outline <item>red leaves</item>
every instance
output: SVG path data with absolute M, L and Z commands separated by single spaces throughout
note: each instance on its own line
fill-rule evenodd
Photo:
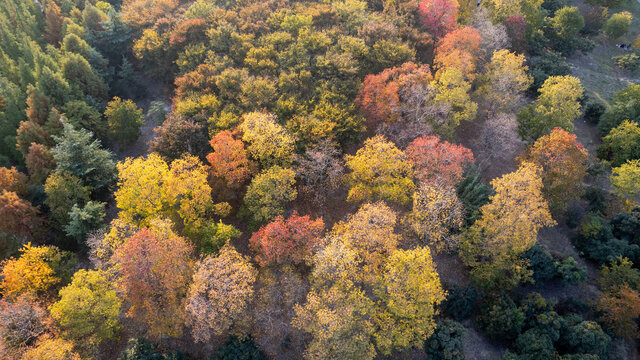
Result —
M 456 20 L 458 12 L 458 2 L 455 0 L 425 0 L 420 3 L 419 12 L 422 17 L 421 20 L 428 30 L 435 38 L 440 38 L 457 27 Z
M 324 228 L 324 224 L 322 218 L 311 220 L 308 215 L 300 216 L 295 212 L 286 220 L 281 216 L 277 217 L 274 221 L 260 228 L 260 230 L 254 233 L 250 240 L 250 247 L 257 253 L 256 257 L 256 261 L 262 266 L 268 265 L 272 263 L 288 263 L 301 264 L 310 257 L 315 249 L 321 242 L 320 236 Z
M 466 166 L 474 162 L 474 156 L 470 150 L 460 145 L 452 144 L 446 141 L 441 142 L 438 136 L 424 136 L 414 140 L 406 149 L 405 153 L 414 166 L 416 173 L 416 177 L 422 182 L 431 182 L 435 181 L 442 182 L 451 186 L 455 186 L 461 179 Z

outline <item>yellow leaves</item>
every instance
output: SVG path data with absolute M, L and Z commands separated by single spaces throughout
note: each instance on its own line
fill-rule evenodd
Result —
M 377 332 L 375 336 L 379 349 L 385 354 L 389 354 L 392 349 L 400 349 L 412 346 L 419 347 L 434 332 L 435 326 L 434 317 L 437 313 L 437 307 L 445 298 L 446 293 L 443 289 L 428 247 L 419 247 L 411 250 L 396 250 L 390 255 L 380 282 L 376 291 L 385 305 L 376 311 L 375 316 L 382 330 Z
M 630 210 L 638 203 L 638 196 L 640 192 L 640 160 L 628 160 L 626 163 L 618 167 L 612 169 L 612 174 L 610 179 L 613 189 L 617 196 L 623 200 L 625 209 Z
M 450 235 L 451 231 L 460 228 L 463 222 L 464 207 L 457 197 L 456 190 L 452 187 L 435 183 L 433 184 L 424 184 L 414 193 L 413 208 L 412 212 L 407 217 L 410 227 L 419 237 L 435 247 L 438 250 L 452 250 L 456 244 L 455 238 Z
M 513 53 L 505 49 L 494 51 L 493 55 L 486 74 L 486 83 L 480 90 L 491 104 L 495 111 L 514 109 L 521 95 L 533 83 L 533 78 L 527 73 L 528 67 L 524 65 L 525 61 L 524 55 Z
M 207 182 L 208 167 L 204 165 L 195 157 L 191 155 L 186 155 L 172 162 L 170 168 L 158 154 L 152 153 L 145 158 L 127 159 L 118 165 L 119 174 L 118 189 L 115 193 L 117 205 L 122 210 L 121 216 L 124 220 L 140 226 L 147 226 L 151 218 L 166 214 L 174 217 L 178 217 L 186 224 L 190 224 L 206 213 L 213 205 L 210 188 Z
M 20 250 L 21 256 L 17 259 L 12 258 L 5 261 L 4 266 L 1 273 L 2 281 L 0 288 L 4 297 L 12 299 L 24 294 L 33 297 L 46 294 L 62 281 L 57 271 L 63 259 L 63 254 L 56 247 L 50 246 L 33 246 L 29 243 Z
M 274 115 L 255 112 L 244 115 L 244 120 L 240 126 L 243 133 L 242 140 L 250 144 L 247 147 L 253 158 L 259 161 L 262 166 L 266 168 L 275 165 L 289 165 L 293 159 L 294 144 L 295 140 L 287 131 L 284 127 L 277 123 Z
M 346 155 L 346 166 L 353 171 L 347 176 L 351 186 L 347 200 L 353 202 L 383 200 L 387 200 L 402 204 L 408 203 L 415 186 L 411 179 L 412 173 L 412 167 L 405 154 L 392 143 L 388 141 L 382 136 L 378 135 L 365 141 L 364 146 L 358 150 L 355 156 Z
M 453 130 L 458 126 L 460 122 L 475 118 L 477 109 L 477 104 L 470 99 L 469 92 L 471 85 L 469 82 L 465 81 L 463 73 L 459 70 L 455 68 L 446 68 L 438 72 L 439 76 L 435 84 L 437 93 L 434 99 L 435 103 L 448 103 L 452 111 L 449 114 L 446 128 Z M 443 134 L 447 136 L 452 134 Z

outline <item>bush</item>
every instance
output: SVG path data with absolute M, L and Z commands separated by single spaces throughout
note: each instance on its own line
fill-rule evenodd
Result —
M 627 70 L 633 72 L 637 70 L 640 65 L 640 57 L 634 53 L 622 55 L 612 57 L 614 64 L 622 69 Z
M 628 87 L 616 93 L 610 102 L 607 110 L 602 116 L 598 125 L 598 129 L 600 136 L 604 136 L 608 134 L 610 130 L 620 125 L 624 120 L 628 120 L 632 122 L 636 122 L 640 121 L 640 85 L 633 84 Z
M 502 292 L 498 298 L 483 308 L 482 312 L 476 319 L 478 323 L 484 330 L 488 337 L 494 339 L 511 340 L 517 337 L 520 333 L 524 324 L 525 316 L 521 309 L 517 308 L 515 304 L 506 293 Z
M 603 28 L 606 35 L 613 39 L 616 39 L 628 32 L 632 17 L 631 13 L 624 11 L 619 13 L 614 14 L 608 19 Z
M 129 348 L 123 351 L 117 360 L 189 360 L 188 357 L 180 352 L 175 352 L 163 353 L 157 349 L 157 344 L 154 344 L 143 338 L 129 340 Z
M 464 354 L 462 343 L 466 335 L 466 329 L 458 322 L 450 320 L 445 320 L 437 323 L 434 333 L 424 342 L 424 349 L 428 360 L 463 360 L 466 358 Z
M 636 207 L 629 212 L 624 211 L 615 216 L 611 221 L 612 231 L 616 237 L 637 245 L 640 245 L 640 207 Z
M 523 258 L 528 259 L 529 261 L 529 268 L 534 272 L 532 277 L 538 287 L 544 282 L 553 278 L 555 269 L 553 259 L 551 255 L 543 246 L 537 244 L 523 254 Z
M 604 332 L 598 323 L 591 321 L 583 321 L 569 328 L 564 335 L 560 342 L 561 346 L 566 347 L 569 352 L 596 355 L 601 359 L 608 359 L 607 353 L 611 342 L 611 337 Z
M 606 105 L 599 101 L 591 101 L 585 106 L 584 119 L 591 124 L 597 124 L 599 121 L 602 115 L 606 110 Z
M 596 35 L 600 31 L 604 24 L 608 15 L 608 11 L 606 7 L 598 6 L 592 6 L 589 10 L 584 16 L 585 26 L 582 31 L 585 35 Z
M 548 335 L 543 333 L 538 329 L 534 328 L 528 330 L 516 338 L 515 347 L 516 351 L 522 356 L 527 359 L 534 360 L 540 360 L 553 359 L 555 354 L 555 350 L 553 341 Z
M 211 358 L 211 360 L 265 360 L 267 359 L 263 352 L 259 349 L 250 337 L 242 340 L 234 336 L 230 336 L 225 343 L 225 344 L 218 348 L 215 354 Z
M 590 211 L 595 213 L 599 213 L 603 211 L 606 205 L 606 199 L 605 194 L 603 190 L 597 187 L 587 187 L 582 197 L 585 201 L 586 199 L 589 203 Z
M 475 307 L 476 302 L 478 297 L 478 293 L 475 287 L 472 286 L 462 287 L 455 286 L 454 288 L 449 290 L 447 298 L 443 305 L 443 310 L 446 315 L 458 321 L 468 318 Z
M 568 257 L 561 260 L 555 260 L 555 276 L 561 279 L 564 284 L 573 285 L 586 281 L 586 267 L 579 266 L 576 260 L 572 257 Z
M 557 52 L 549 50 L 545 50 L 541 55 L 532 57 L 529 63 L 530 72 L 534 79 L 534 81 L 529 91 L 533 96 L 537 95 L 537 91 L 550 76 L 561 76 L 570 74 L 571 70 L 564 56 Z
M 601 264 L 607 263 L 621 256 L 626 257 L 634 261 L 640 256 L 640 247 L 635 244 L 630 244 L 627 240 L 619 239 L 614 236 L 611 225 L 603 218 L 597 215 L 592 214 L 588 214 L 583 221 L 581 225 L 580 232 L 574 239 L 574 244 L 586 257 L 595 261 Z

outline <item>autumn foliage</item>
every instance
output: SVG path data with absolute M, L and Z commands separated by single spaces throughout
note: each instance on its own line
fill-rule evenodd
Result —
M 454 187 L 462 178 L 465 168 L 469 165 L 474 162 L 474 157 L 471 151 L 463 146 L 450 143 L 446 141 L 441 141 L 438 136 L 428 136 L 415 139 L 407 148 L 405 152 L 409 161 L 413 164 L 416 178 L 421 182 L 425 183 L 440 182 Z
M 256 260 L 261 266 L 272 264 L 281 264 L 286 263 L 301 264 L 309 261 L 312 254 L 322 242 L 320 236 L 324 228 L 324 224 L 321 218 L 313 220 L 308 215 L 304 216 L 299 216 L 295 211 L 287 220 L 280 216 L 254 233 L 250 239 L 250 247 L 257 253 Z
M 207 155 L 207 159 L 211 166 L 211 175 L 224 179 L 230 188 L 238 188 L 248 179 L 251 174 L 250 163 L 248 159 L 244 145 L 242 141 L 234 139 L 233 134 L 229 131 L 224 131 L 220 132 L 213 137 L 210 142 L 213 152 Z
M 156 336 L 168 335 L 177 337 L 182 331 L 185 317 L 183 303 L 192 269 L 191 246 L 182 238 L 175 235 L 169 230 L 154 232 L 148 229 L 142 229 L 117 248 L 114 258 L 119 267 L 120 274 L 117 284 L 124 297 L 131 305 L 127 315 L 147 325 L 151 335 Z
M 456 28 L 456 19 L 458 11 L 458 0 L 425 0 L 420 3 L 419 10 L 422 22 L 430 33 L 436 38 L 440 38 L 445 35 L 450 31 Z

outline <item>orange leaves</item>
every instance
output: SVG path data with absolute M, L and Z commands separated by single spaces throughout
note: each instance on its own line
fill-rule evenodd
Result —
M 409 161 L 413 164 L 416 177 L 423 183 L 440 182 L 454 187 L 462 178 L 465 167 L 474 162 L 474 156 L 470 150 L 460 145 L 452 144 L 446 141 L 441 141 L 438 136 L 424 136 L 414 140 L 405 151 Z
M 272 263 L 287 263 L 300 264 L 308 261 L 313 252 L 322 242 L 320 236 L 324 228 L 324 224 L 321 218 L 313 220 L 308 216 L 300 216 L 295 212 L 286 220 L 281 216 L 277 217 L 274 221 L 260 228 L 260 230 L 254 233 L 250 240 L 250 247 L 257 253 L 256 260 L 262 267 Z
M 476 62 L 480 55 L 480 45 L 482 38 L 478 30 L 471 27 L 464 26 L 450 32 L 438 43 L 434 63 L 437 68 L 439 73 L 443 70 L 450 67 L 460 70 L 466 79 L 471 81 L 475 78 Z
M 233 134 L 229 131 L 225 130 L 220 132 L 213 137 L 210 142 L 213 152 L 207 155 L 207 159 L 211 166 L 211 175 L 224 179 L 229 187 L 234 188 L 240 187 L 251 176 L 250 164 L 244 145 L 240 140 L 234 139 Z

